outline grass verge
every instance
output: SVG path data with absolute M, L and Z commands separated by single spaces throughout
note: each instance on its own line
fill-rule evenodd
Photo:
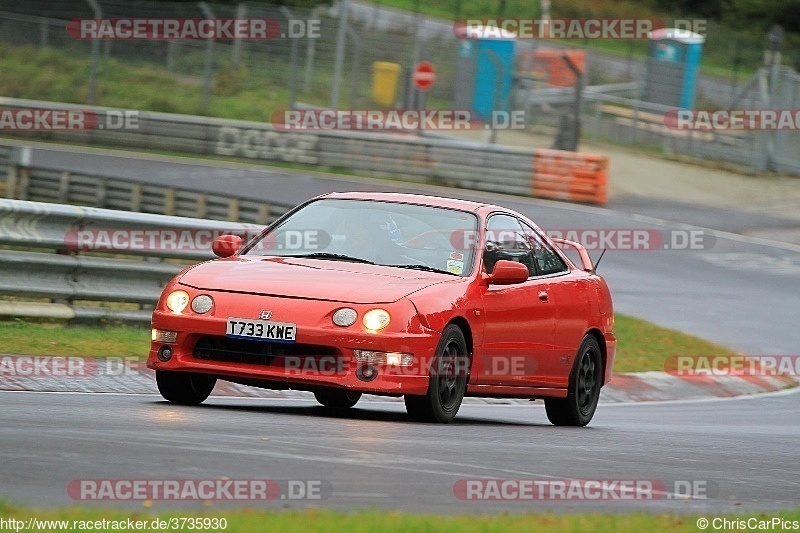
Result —
M 146 512 L 79 508 L 75 507 L 55 510 L 41 510 L 17 506 L 0 502 L 0 516 L 25 521 L 33 517 L 40 521 L 52 520 L 61 521 L 65 528 L 50 523 L 50 530 L 69 531 L 81 530 L 76 521 L 116 520 L 120 521 L 135 520 L 150 521 L 154 519 L 165 520 L 187 516 L 226 519 L 226 533 L 258 531 L 293 531 L 316 532 L 345 531 L 352 533 L 379 531 L 383 533 L 427 532 L 482 533 L 513 531 L 592 531 L 597 533 L 654 531 L 677 532 L 698 532 L 697 522 L 701 517 L 712 520 L 719 516 L 651 514 L 641 512 L 625 514 L 531 514 L 457 515 L 444 516 L 427 514 L 414 514 L 391 511 L 361 511 L 345 513 L 321 510 L 293 511 L 268 511 L 247 509 L 234 511 L 192 513 L 171 511 L 155 514 L 150 510 Z M 754 513 L 747 515 L 725 515 L 729 520 L 754 518 L 770 524 L 774 517 L 781 519 L 790 525 L 800 520 L 800 510 L 769 513 Z
M 624 315 L 616 314 L 615 319 L 615 335 L 618 341 L 616 361 L 614 368 L 614 372 L 638 372 L 652 370 L 664 371 L 664 361 L 674 355 L 688 356 L 731 355 L 736 354 L 733 350 L 675 330 L 661 327 L 649 322 Z
M 0 516 L 10 530 L 35 518 L 39 530 L 59 531 L 114 530 L 114 523 L 128 525 L 128 519 L 144 522 L 143 531 L 154 531 L 152 520 L 166 521 L 191 516 L 198 525 L 205 519 L 225 520 L 225 527 L 217 529 L 228 533 L 256 531 L 316 532 L 345 531 L 352 533 L 379 531 L 386 533 L 413 531 L 418 532 L 453 532 L 552 531 L 637 532 L 641 531 L 698 532 L 697 521 L 702 518 L 714 520 L 714 516 L 635 513 L 623 514 L 563 514 L 541 513 L 442 516 L 378 510 L 343 512 L 314 509 L 302 511 L 279 511 L 256 509 L 187 511 L 161 510 L 152 502 L 143 502 L 140 509 L 126 510 L 95 507 L 88 508 L 74 507 L 44 510 L 13 504 L 0 500 Z M 33 354 L 143 356 L 148 348 L 149 334 L 148 329 L 125 326 L 83 327 L 13 321 L 0 323 L 0 338 L 4 339 L 4 352 Z M 662 370 L 664 359 L 677 353 L 688 354 L 731 353 L 726 349 L 688 335 L 624 315 L 618 315 L 616 321 L 617 335 L 621 342 L 617 370 Z M 729 520 L 759 520 L 766 524 L 774 524 L 773 519 L 778 518 L 791 525 L 800 521 L 800 510 L 727 516 Z M 9 519 L 20 520 L 12 525 Z M 526 510 L 522 502 L 519 510 Z
M 115 357 L 134 357 L 145 358 L 149 349 L 150 333 L 148 328 L 119 325 L 111 325 L 100 327 L 78 326 L 64 326 L 59 324 L 33 323 L 18 321 L 0 322 L 0 336 L 3 340 L 2 351 L 6 353 L 32 355 Z M 635 372 L 651 370 L 664 370 L 664 360 L 675 355 L 733 355 L 732 350 L 680 332 L 655 325 L 646 321 L 623 315 L 617 315 L 615 326 L 616 335 L 619 341 L 615 368 L 615 372 Z
M 150 330 L 142 327 L 119 325 L 98 327 L 80 326 L 68 326 L 52 323 L 34 323 L 17 320 L 0 322 L 0 337 L 3 341 L 1 350 L 5 353 L 27 355 L 78 356 L 105 357 L 127 357 L 134 356 L 145 358 L 149 349 Z

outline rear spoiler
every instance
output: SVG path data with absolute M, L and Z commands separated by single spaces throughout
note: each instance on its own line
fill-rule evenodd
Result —
M 594 266 L 587 250 L 582 244 L 569 240 L 558 238 L 551 238 L 552 241 L 560 245 L 570 246 L 576 249 L 581 259 L 583 270 L 595 274 L 597 266 L 602 258 L 606 250 L 603 251 L 598 259 L 597 264 Z

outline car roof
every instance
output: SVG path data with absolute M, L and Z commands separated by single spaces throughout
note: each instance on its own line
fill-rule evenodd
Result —
M 457 199 L 427 195 L 404 193 L 372 192 L 335 192 L 322 196 L 325 198 L 348 199 L 357 199 L 405 203 L 462 210 L 473 212 L 485 207 L 496 207 L 489 204 Z

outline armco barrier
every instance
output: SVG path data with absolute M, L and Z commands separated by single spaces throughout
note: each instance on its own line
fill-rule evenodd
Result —
M 546 179 L 540 188 L 536 182 L 539 152 L 554 153 L 550 150 L 521 149 L 490 144 L 420 136 L 408 133 L 348 131 L 284 131 L 264 123 L 153 112 L 139 112 L 135 127 L 120 129 L 94 129 L 77 131 L 13 132 L 17 136 L 108 146 L 222 156 L 313 165 L 325 169 L 342 169 L 360 174 L 531 196 L 538 196 L 599 204 L 605 203 L 606 194 L 605 181 L 594 189 L 597 194 L 564 195 L 576 183 L 568 174 L 553 166 L 562 162 L 568 165 L 572 152 L 567 152 L 549 165 Z M 106 124 L 105 116 L 122 116 L 123 110 L 58 103 L 5 98 L 0 98 L 0 109 L 77 109 L 96 113 L 100 124 Z
M 607 203 L 608 157 L 599 155 L 541 149 L 536 151 L 534 158 L 533 189 L 533 196 L 567 200 L 577 202 L 603 204 Z
M 136 212 L 191 217 L 266 225 L 294 206 L 273 201 L 266 202 L 240 197 L 222 195 L 150 184 L 144 184 L 129 180 L 82 173 L 73 173 L 21 165 L 15 160 L 28 158 L 18 153 L 30 148 L 11 148 L 0 144 L 0 167 L 5 169 L 5 180 L 0 181 L 0 196 L 14 199 L 80 205 Z
M 147 322 L 163 287 L 183 266 L 215 257 L 210 249 L 211 235 L 221 233 L 252 234 L 264 227 L 259 225 L 139 213 L 15 200 L 0 199 L 0 245 L 9 249 L 0 249 L 0 296 L 13 296 L 18 300 L 0 300 L 0 315 L 45 317 L 81 320 L 117 319 L 126 321 Z M 108 250 L 104 253 L 76 251 L 76 233 L 81 231 L 108 230 L 112 229 L 124 232 L 149 231 L 180 233 L 196 238 L 191 242 L 203 245 L 159 249 L 130 247 Z M 201 241 L 195 237 L 201 233 L 205 236 Z

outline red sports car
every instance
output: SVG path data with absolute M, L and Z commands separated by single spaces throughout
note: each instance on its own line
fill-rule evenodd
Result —
M 363 393 L 403 397 L 409 416 L 416 421 L 450 422 L 466 396 L 544 399 L 548 420 L 557 425 L 587 425 L 595 412 L 601 387 L 610 380 L 615 353 L 612 301 L 605 281 L 595 273 L 586 249 L 575 243 L 551 240 L 536 224 L 518 213 L 495 205 L 420 195 L 381 193 L 334 193 L 315 198 L 290 211 L 245 245 L 238 235 L 219 236 L 212 247 L 219 258 L 184 269 L 167 285 L 152 316 L 152 343 L 147 365 L 156 371 L 157 386 L 165 399 L 178 404 L 199 404 L 209 396 L 217 379 L 264 388 L 312 391 L 323 406 L 340 409 L 354 406 Z M 576 248 L 580 268 L 561 251 L 565 245 Z

